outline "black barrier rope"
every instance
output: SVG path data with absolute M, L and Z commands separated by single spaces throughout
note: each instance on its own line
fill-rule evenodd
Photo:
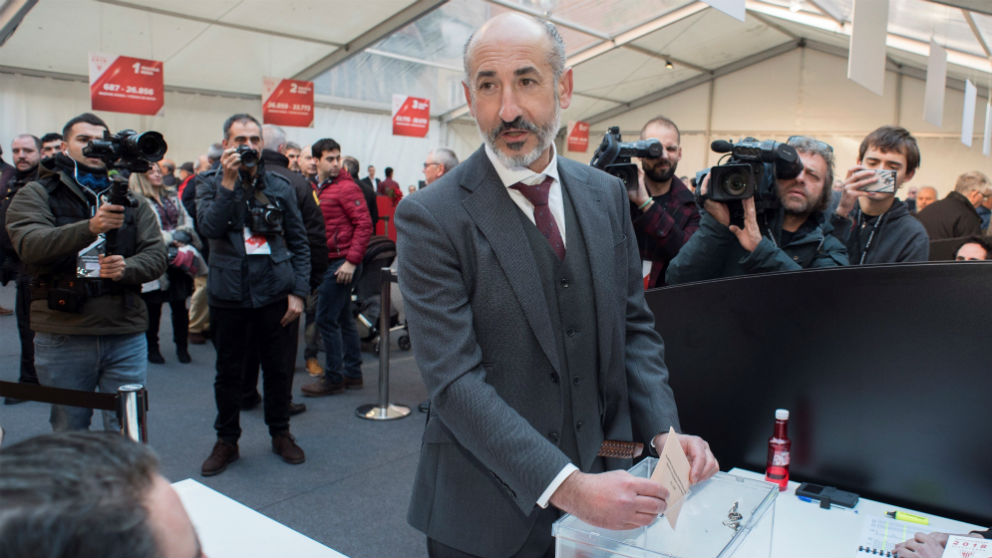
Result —
M 37 401 L 69 406 L 83 407 L 87 408 L 112 411 L 118 410 L 118 394 L 98 393 L 28 384 L 0 381 L 0 395 L 19 399 Z

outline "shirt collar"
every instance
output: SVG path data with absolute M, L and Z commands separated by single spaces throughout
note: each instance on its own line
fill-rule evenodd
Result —
M 540 173 L 536 173 L 530 169 L 525 167 L 509 167 L 505 165 L 487 143 L 485 145 L 485 152 L 497 173 L 503 185 L 508 188 L 519 182 L 531 185 L 536 184 L 542 181 L 543 177 L 550 176 L 556 184 L 560 182 L 557 166 L 557 157 L 554 143 L 550 145 L 551 153 L 551 157 L 549 163 Z

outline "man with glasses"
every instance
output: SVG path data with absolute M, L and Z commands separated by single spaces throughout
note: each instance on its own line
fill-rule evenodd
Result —
M 833 182 L 833 150 L 828 144 L 805 136 L 793 136 L 787 142 L 798 151 L 804 168 L 796 178 L 775 181 L 781 207 L 768 216 L 766 222 L 759 226 L 753 197 L 742 201 L 745 214 L 743 228 L 731 224 L 727 204 L 706 199 L 699 229 L 670 264 L 666 277 L 668 285 L 746 274 L 848 265 L 848 258 L 843 245 L 830 234 L 832 229 L 825 216 L 831 193 L 829 185 Z M 709 185 L 709 175 L 701 184 L 704 195 Z
M 459 162 L 457 157 L 451 149 L 444 147 L 440 147 L 431 151 L 425 159 L 423 172 L 425 176 L 425 183 L 429 185 L 454 168 Z
M 922 224 L 911 215 L 906 205 L 895 197 L 895 192 L 871 192 L 871 188 L 878 182 L 877 170 L 895 170 L 895 191 L 912 179 L 920 163 L 920 152 L 915 138 L 904 128 L 884 125 L 866 136 L 860 145 L 857 164 L 848 170 L 843 186 L 840 200 L 831 222 L 836 236 L 845 244 L 852 264 L 861 264 L 927 261 L 929 256 L 929 238 Z
M 632 220 L 641 256 L 646 267 L 650 266 L 646 288 L 665 286 L 665 273 L 671 261 L 699 227 L 700 218 L 693 194 L 680 178 L 675 175 L 681 157 L 680 134 L 678 127 L 673 121 L 663 116 L 659 116 L 647 122 L 642 128 L 640 139 L 658 139 L 663 147 L 662 157 L 641 159 L 641 172 L 637 190 L 628 190 Z

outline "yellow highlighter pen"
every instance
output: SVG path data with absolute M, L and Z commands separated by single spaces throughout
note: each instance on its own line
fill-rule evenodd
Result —
M 887 516 L 894 519 L 925 525 L 929 524 L 928 518 L 921 516 L 899 511 L 893 511 L 885 513 Z

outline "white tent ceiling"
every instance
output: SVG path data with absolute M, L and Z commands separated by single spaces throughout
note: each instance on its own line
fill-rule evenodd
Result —
M 86 80 L 88 52 L 102 52 L 162 60 L 167 89 L 258 98 L 263 76 L 314 79 L 319 101 L 388 113 L 393 92 L 431 98 L 432 112 L 446 121 L 467 116 L 460 87 L 462 46 L 471 30 L 496 13 L 512 9 L 548 18 L 559 25 L 568 47 L 569 63 L 575 67 L 576 97 L 564 119 L 597 122 L 801 46 L 845 56 L 850 38 L 853 0 L 747 0 L 747 21 L 738 21 L 696 0 L 365 0 L 361 2 L 302 0 L 275 2 L 249 0 L 4 0 L 0 13 L 0 29 L 10 32 L 19 9 L 24 19 L 0 49 L 0 72 L 34 74 Z M 961 89 L 966 78 L 976 84 L 984 97 L 992 83 L 992 11 L 989 0 L 891 0 L 887 42 L 890 68 L 919 77 L 924 77 L 930 38 L 949 50 L 949 87 Z

